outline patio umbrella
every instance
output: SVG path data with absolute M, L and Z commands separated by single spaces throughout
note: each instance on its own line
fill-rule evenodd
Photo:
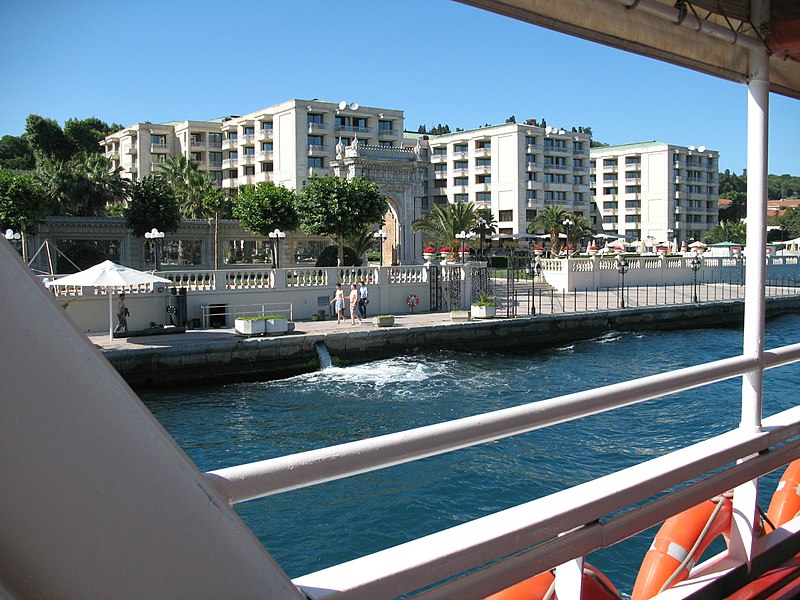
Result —
M 700 241 L 696 241 L 688 245 L 691 248 L 700 248 L 704 249 L 707 248 L 707 244 L 704 243 Z
M 104 262 L 79 272 L 47 282 L 47 287 L 60 286 L 105 287 L 109 301 L 109 338 L 113 340 L 114 323 L 113 300 L 113 292 L 115 288 L 126 288 L 146 284 L 164 283 L 168 284 L 172 283 L 170 280 L 116 264 L 110 261 Z

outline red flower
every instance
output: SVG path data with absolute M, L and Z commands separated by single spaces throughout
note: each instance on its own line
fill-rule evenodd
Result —
M 541 246 L 536 246 L 534 249 L 534 250 L 539 251 L 543 251 L 544 248 Z
M 436 248 L 431 247 L 427 247 L 423 249 L 423 253 L 435 253 L 437 252 Z
M 442 247 L 444 248 L 440 248 L 440 252 L 444 253 L 448 253 L 451 251 L 449 247 Z

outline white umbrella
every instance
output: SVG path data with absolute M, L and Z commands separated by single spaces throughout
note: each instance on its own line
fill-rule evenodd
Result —
M 706 248 L 707 246 L 706 244 L 700 241 L 696 241 L 688 245 L 691 248 Z
M 47 287 L 60 286 L 105 287 L 109 300 L 110 339 L 113 339 L 114 324 L 113 303 L 112 299 L 114 288 L 126 288 L 145 284 L 164 283 L 171 284 L 170 280 L 116 264 L 110 261 L 104 262 L 77 273 L 47 282 Z

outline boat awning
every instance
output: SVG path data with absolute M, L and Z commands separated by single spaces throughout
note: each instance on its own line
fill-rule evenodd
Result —
M 795 0 L 772 0 L 767 18 L 770 26 L 763 32 L 754 30 L 750 23 L 758 21 L 750 15 L 752 0 L 612 0 L 463 0 L 457 0 L 463 3 L 581 38 L 662 60 L 743 84 L 748 78 L 748 55 L 751 47 L 765 43 L 770 50 L 770 91 L 800 100 L 800 3 Z

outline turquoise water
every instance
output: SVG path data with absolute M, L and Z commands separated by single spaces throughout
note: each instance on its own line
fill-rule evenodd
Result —
M 741 331 L 724 329 L 675 332 L 609 333 L 596 339 L 523 356 L 446 352 L 418 353 L 346 368 L 332 368 L 288 380 L 142 392 L 142 399 L 200 469 L 205 471 L 392 432 L 511 406 L 735 355 L 741 352 Z M 740 407 L 740 385 L 737 379 L 470 449 L 236 506 L 237 511 L 292 578 L 498 511 L 642 461 L 737 426 Z M 589 557 L 624 593 L 631 591 L 642 556 L 653 538 L 648 533 Z M 800 383 L 800 365 L 769 370 L 765 378 L 765 415 L 789 408 Z M 767 348 L 800 341 L 800 315 L 789 315 L 768 322 Z M 774 476 L 764 484 L 766 503 L 774 488 Z

